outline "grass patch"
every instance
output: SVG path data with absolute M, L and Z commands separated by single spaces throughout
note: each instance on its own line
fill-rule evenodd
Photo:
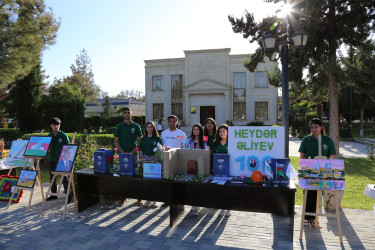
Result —
M 375 200 L 370 197 L 364 195 L 364 191 L 367 184 L 375 184 L 375 161 L 367 158 L 345 158 L 345 173 L 346 187 L 341 204 L 341 208 L 348 208 L 359 209 L 372 210 Z M 295 203 L 299 205 L 303 205 L 303 190 L 298 188 L 297 185 L 296 199 Z M 298 172 L 298 167 L 299 157 L 290 157 L 293 166 Z

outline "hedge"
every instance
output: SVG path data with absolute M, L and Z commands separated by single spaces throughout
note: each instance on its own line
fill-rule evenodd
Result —
M 85 142 L 87 137 L 90 137 L 94 139 L 99 147 L 108 148 L 114 148 L 114 135 L 112 134 L 78 134 L 76 135 L 75 144 L 79 145 Z M 40 133 L 33 133 L 29 134 L 24 134 L 21 139 L 27 140 L 29 139 L 31 135 L 40 135 Z M 68 136 L 71 141 L 73 137 L 73 133 L 67 133 Z M 48 134 L 49 133 L 45 133 L 42 135 L 47 136 Z
M 0 128 L 0 138 L 5 140 L 5 145 L 11 145 L 12 143 L 12 141 L 16 140 L 22 137 L 23 133 L 21 130 L 14 128 Z

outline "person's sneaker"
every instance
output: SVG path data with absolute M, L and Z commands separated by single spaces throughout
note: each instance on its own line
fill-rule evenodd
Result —
M 153 208 L 158 208 L 159 206 L 157 202 L 153 202 L 151 206 Z
M 143 206 L 148 207 L 152 205 L 152 202 L 150 201 L 146 201 Z
M 125 204 L 128 200 L 128 198 L 125 198 L 121 200 L 121 204 Z
M 143 201 L 137 201 L 137 205 L 139 206 L 143 206 L 144 205 Z
M 305 219 L 304 222 L 304 226 L 308 226 L 309 224 L 309 220 Z
M 225 212 L 225 210 L 223 209 L 221 210 L 220 211 L 218 215 L 219 216 L 224 216 Z
M 59 198 L 56 196 L 49 196 L 46 200 L 47 201 L 49 201 L 54 200 Z
M 230 217 L 231 215 L 231 210 L 227 210 L 225 214 L 226 217 Z

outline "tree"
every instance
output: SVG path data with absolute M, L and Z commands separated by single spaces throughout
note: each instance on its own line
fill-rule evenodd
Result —
M 251 37 L 250 43 L 258 41 L 259 45 L 264 32 L 268 30 L 272 32 L 281 31 L 283 40 L 289 34 L 294 32 L 300 25 L 308 33 L 309 37 L 305 51 L 305 56 L 301 61 L 293 60 L 289 64 L 290 72 L 290 79 L 296 83 L 301 82 L 302 76 L 302 69 L 306 68 L 309 74 L 314 74 L 314 65 L 323 65 L 326 69 L 327 77 L 325 81 L 329 87 L 330 117 L 329 133 L 334 142 L 339 155 L 339 134 L 338 127 L 339 123 L 338 102 L 338 88 L 336 52 L 343 45 L 356 46 L 360 44 L 367 38 L 374 27 L 375 11 L 375 0 L 362 1 L 350 0 L 308 0 L 302 1 L 292 0 L 290 2 L 294 10 L 289 16 L 291 22 L 290 33 L 288 33 L 284 25 L 278 25 L 283 22 L 275 16 L 265 18 L 260 22 L 256 22 L 253 15 L 245 11 L 245 17 L 239 19 L 232 16 L 228 16 L 230 22 L 235 33 L 242 33 L 245 39 Z M 264 53 L 262 48 L 258 48 L 245 65 L 250 70 L 254 70 L 259 62 L 263 61 Z M 265 2 L 279 3 L 283 0 L 265 0 Z M 298 51 L 291 51 L 292 56 L 296 55 Z
M 39 106 L 39 111 L 42 118 L 42 121 L 45 128 L 49 128 L 49 122 L 51 118 L 55 117 L 59 117 L 62 121 L 61 127 L 63 131 L 68 132 L 76 132 L 81 131 L 83 123 L 85 107 L 85 99 L 80 90 L 78 86 L 65 83 L 61 83 L 59 84 L 55 84 L 49 87 L 47 94 L 42 96 Z
M 77 85 L 83 95 L 87 101 L 95 101 L 99 98 L 100 92 L 100 88 L 95 84 L 94 77 L 92 70 L 91 60 L 87 53 L 86 49 L 82 49 L 76 59 L 75 64 L 76 65 L 72 64 L 71 67 L 72 75 L 57 81 L 58 84 L 62 83 L 67 83 L 73 85 Z
M 0 88 L 6 87 L 8 84 L 12 84 L 17 80 L 23 79 L 35 67 L 39 65 L 39 59 L 42 51 L 49 46 L 54 44 L 57 31 L 59 27 L 60 23 L 55 20 L 51 10 L 47 10 L 43 0 L 4 0 L 0 2 L 0 60 Z
M 106 118 L 110 117 L 111 112 L 110 112 L 112 104 L 111 105 L 110 99 L 107 95 L 104 99 L 105 99 L 105 104 L 104 102 L 103 108 L 102 117 Z
M 33 132 L 39 128 L 39 115 L 37 109 L 38 102 L 40 101 L 42 90 L 42 85 L 43 87 L 40 65 L 36 65 L 32 70 L 26 77 L 21 80 L 16 81 L 14 85 L 9 85 L 10 87 L 9 95 L 5 99 L 7 105 L 6 106 L 8 113 L 13 115 L 16 119 L 18 127 L 24 132 Z

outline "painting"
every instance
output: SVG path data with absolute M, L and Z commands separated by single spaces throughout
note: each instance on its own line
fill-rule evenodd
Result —
M 197 110 L 197 107 L 195 106 L 191 106 L 190 109 L 192 114 L 195 114 Z
M 299 181 L 299 188 L 305 189 L 328 190 L 346 190 L 345 181 L 345 175 L 344 160 L 340 159 L 300 159 L 299 164 L 299 169 L 298 173 Z
M 17 140 L 13 141 L 9 152 L 7 157 L 5 161 L 5 165 L 10 166 L 17 166 L 21 167 L 25 166 L 26 159 L 24 157 L 24 153 L 26 149 L 28 142 L 28 140 Z M 31 162 L 28 162 L 28 168 L 31 164 Z
M 59 161 L 58 161 L 56 166 L 55 171 L 60 172 L 71 172 L 74 162 L 78 148 L 78 145 L 69 144 L 63 146 L 59 157 Z
M 33 157 L 42 157 L 42 158 L 46 157 L 52 138 L 53 137 L 39 136 L 31 136 L 28 142 L 28 143 L 24 156 Z
M 18 176 L 13 176 L 4 175 L 0 176 L 0 201 L 6 201 L 8 202 L 12 194 L 13 190 L 13 186 L 16 186 L 19 178 Z M 15 194 L 12 200 L 12 203 L 18 203 L 23 193 L 23 189 L 19 189 Z
M 17 184 L 17 186 L 31 188 L 35 187 L 34 186 L 34 184 L 36 179 L 37 173 L 38 172 L 34 170 L 30 170 L 22 169 L 20 173 L 19 178 Z

